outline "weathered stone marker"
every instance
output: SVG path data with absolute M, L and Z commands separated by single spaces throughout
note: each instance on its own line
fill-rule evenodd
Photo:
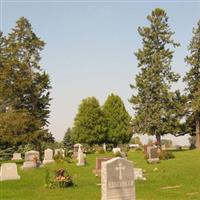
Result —
M 21 153 L 14 153 L 12 159 L 13 160 L 22 160 Z
M 25 153 L 25 162 L 24 162 L 22 167 L 21 167 L 22 169 L 33 168 L 39 167 L 40 163 L 39 152 L 37 151 L 29 151 Z
M 79 146 L 78 153 L 78 158 L 77 156 L 78 163 L 77 161 L 77 166 L 84 166 L 85 165 L 85 161 L 86 155 L 82 152 L 81 147 L 82 146 Z
M 111 157 L 105 157 L 103 158 L 96 158 L 96 166 L 94 170 L 94 174 L 97 176 L 101 176 L 101 170 L 102 162 L 108 161 L 109 160 L 113 158 Z
M 45 164 L 54 162 L 53 155 L 53 150 L 51 149 L 46 149 L 44 152 L 44 157 L 43 164 Z
M 78 154 L 79 146 L 81 149 L 82 145 L 78 143 L 73 146 L 74 147 L 73 152 L 73 158 L 77 158 Z
M 118 157 L 117 157 L 105 162 L 102 162 L 101 177 L 101 200 L 135 200 L 135 191 L 134 174 L 133 163 L 125 159 Z
M 148 163 L 154 164 L 152 163 L 158 163 L 160 161 L 158 155 L 158 148 L 153 146 L 148 146 L 150 147 L 147 147 L 148 161 Z
M 9 180 L 16 180 L 20 179 L 20 177 L 17 172 L 17 167 L 16 163 L 4 163 L 1 165 L 0 174 L 0 181 Z

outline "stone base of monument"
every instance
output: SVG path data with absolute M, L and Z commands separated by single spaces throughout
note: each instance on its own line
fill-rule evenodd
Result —
M 21 166 L 21 169 L 25 169 L 34 168 L 38 168 L 41 164 L 41 162 L 40 161 L 36 163 L 32 161 L 27 161 L 23 163 L 23 166 Z
M 85 166 L 85 162 L 83 163 L 78 163 L 75 165 L 80 166 Z
M 55 162 L 54 160 L 43 160 L 43 164 L 47 164 Z
M 150 164 L 155 164 L 160 162 L 160 159 L 158 158 L 151 158 L 146 161 Z

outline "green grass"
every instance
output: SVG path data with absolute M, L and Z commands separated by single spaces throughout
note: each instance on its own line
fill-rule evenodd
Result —
M 98 156 L 107 156 L 105 155 L 88 154 L 87 157 L 88 164 L 83 167 L 77 167 L 75 163 L 57 163 L 46 165 L 45 168 L 25 170 L 18 170 L 22 180 L 14 181 L 4 181 L 0 183 L 0 199 L 3 200 L 100 200 L 101 198 L 100 178 L 94 176 L 92 171 L 95 167 L 95 158 Z M 194 150 L 192 151 L 180 151 L 174 152 L 175 156 L 175 159 L 167 160 L 163 161 L 159 164 L 150 165 L 146 163 L 142 152 L 129 152 L 128 158 L 133 161 L 135 167 L 140 167 L 146 170 L 146 181 L 136 181 L 136 200 L 200 200 L 200 151 Z M 44 187 L 45 181 L 45 172 L 47 167 L 52 172 L 56 169 L 63 168 L 67 168 L 71 176 L 74 176 L 74 180 L 77 185 L 78 186 L 64 189 L 48 189 Z M 162 189 L 167 186 L 177 186 L 177 188 L 167 189 Z M 158 171 L 153 171 L 156 166 Z

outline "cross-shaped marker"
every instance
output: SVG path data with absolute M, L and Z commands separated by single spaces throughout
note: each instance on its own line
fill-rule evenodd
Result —
M 119 162 L 118 167 L 114 168 L 118 171 L 119 171 L 119 179 L 122 180 L 122 170 L 126 170 L 125 169 L 124 165 L 123 167 L 121 162 L 120 164 Z

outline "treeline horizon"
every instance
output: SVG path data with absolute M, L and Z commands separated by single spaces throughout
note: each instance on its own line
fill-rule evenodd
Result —
M 115 146 L 122 143 L 126 143 L 130 140 L 132 133 L 154 135 L 159 145 L 162 136 L 169 133 L 178 136 L 188 134 L 195 136 L 195 146 L 200 149 L 200 21 L 197 22 L 197 26 L 193 30 L 193 36 L 188 43 L 188 54 L 184 59 L 188 69 L 183 79 L 185 86 L 184 91 L 176 90 L 172 91 L 172 85 L 180 79 L 180 75 L 172 71 L 172 62 L 175 49 L 181 45 L 173 39 L 175 33 L 170 27 L 167 14 L 162 8 L 156 8 L 146 17 L 150 25 L 138 27 L 138 33 L 141 38 L 142 46 L 135 53 L 139 72 L 130 86 L 133 91 L 133 95 L 128 99 L 134 111 L 134 116 L 129 116 L 120 97 L 113 94 L 109 95 L 103 107 L 100 106 L 98 100 L 92 96 L 82 100 L 72 128 L 68 130 L 69 142 L 81 142 L 90 145 L 106 143 L 111 143 Z M 41 58 L 40 54 L 46 44 L 32 30 L 31 24 L 25 17 L 21 17 L 16 23 L 16 25 L 6 37 L 0 31 L 0 149 L 5 149 L 12 148 L 16 150 L 30 144 L 39 150 L 43 149 L 46 144 L 56 142 L 53 136 L 48 129 L 48 121 L 50 110 L 49 108 L 51 99 L 50 94 L 51 85 L 49 75 L 42 68 L 39 63 Z

